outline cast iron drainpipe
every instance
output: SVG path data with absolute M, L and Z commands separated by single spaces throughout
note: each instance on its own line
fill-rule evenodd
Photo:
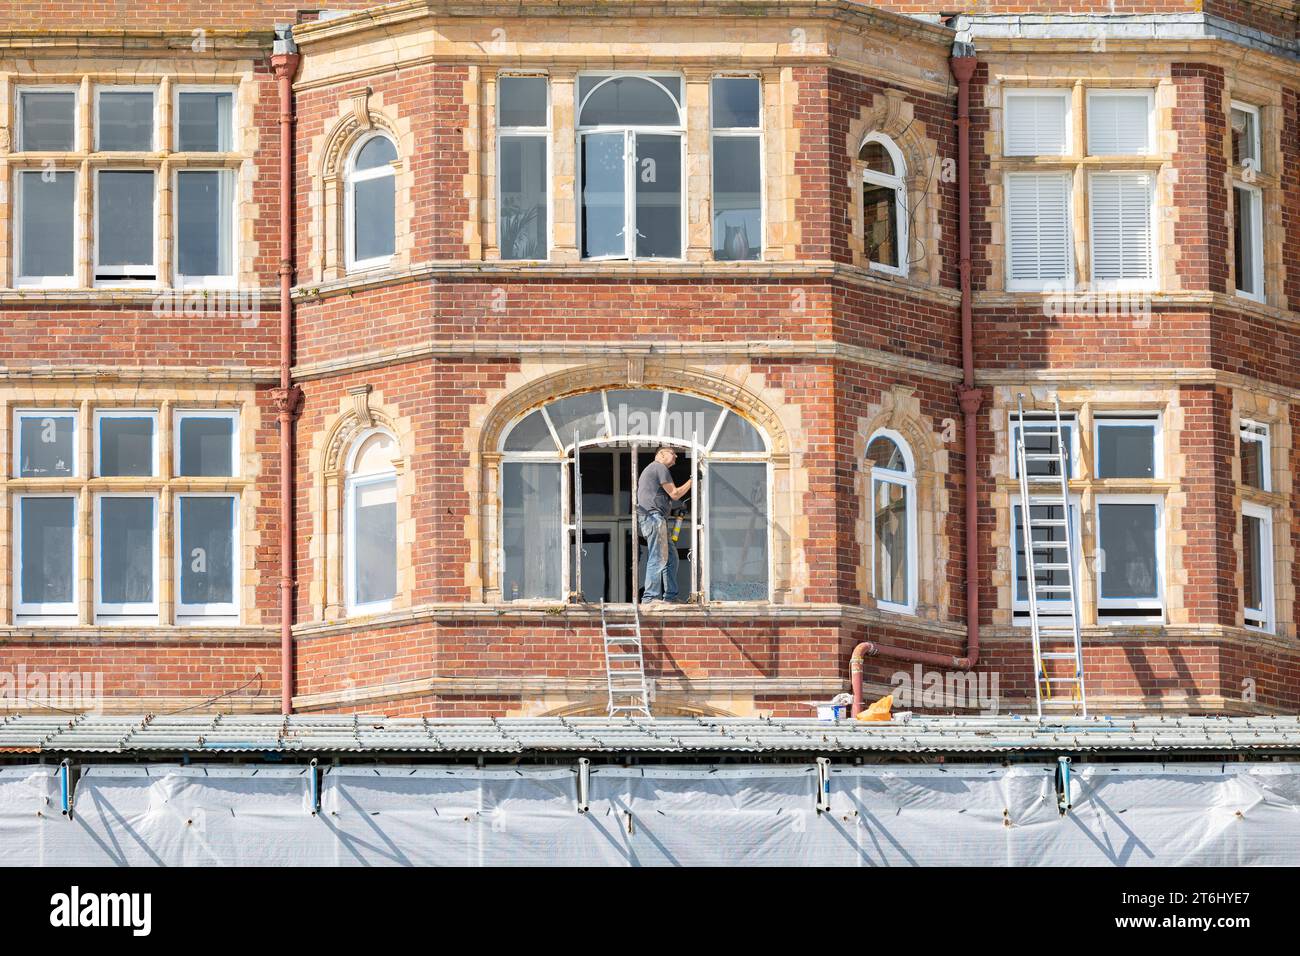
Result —
M 964 670 L 972 669 L 979 661 L 979 601 L 978 508 L 976 447 L 978 415 L 982 404 L 982 391 L 975 387 L 971 278 L 970 151 L 969 85 L 977 64 L 973 45 L 958 41 L 949 62 L 958 90 L 957 129 L 958 149 L 960 280 L 963 379 L 958 396 L 964 419 L 964 457 L 967 643 L 965 655 L 960 657 L 864 641 L 856 646 L 851 654 L 852 715 L 856 717 L 862 710 L 863 665 L 865 657 L 880 656 Z
M 292 40 L 277 40 L 271 63 L 279 94 L 280 171 L 279 178 L 280 233 L 279 295 L 280 319 L 280 367 L 279 386 L 271 395 L 276 406 L 279 431 L 280 503 L 281 687 L 281 714 L 292 714 L 294 671 L 292 626 L 294 617 L 294 537 L 293 533 L 294 419 L 302 391 L 292 383 L 291 370 L 293 341 L 291 292 L 294 272 L 292 222 L 293 79 L 301 57 L 295 52 L 280 52 L 281 48 L 293 49 Z

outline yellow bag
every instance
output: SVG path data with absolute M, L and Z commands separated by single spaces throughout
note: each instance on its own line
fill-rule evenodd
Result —
M 893 696 L 889 695 L 874 702 L 866 709 L 858 714 L 857 719 L 865 721 L 891 721 L 891 715 Z

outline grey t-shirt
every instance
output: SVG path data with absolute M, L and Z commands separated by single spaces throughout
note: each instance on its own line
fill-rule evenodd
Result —
M 638 482 L 637 497 L 637 504 L 640 509 L 651 512 L 657 512 L 667 517 L 669 513 L 671 499 L 661 486 L 665 483 L 672 483 L 673 479 L 669 468 L 660 461 L 656 460 L 643 470 Z

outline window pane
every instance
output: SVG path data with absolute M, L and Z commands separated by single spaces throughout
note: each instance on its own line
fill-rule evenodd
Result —
M 1149 153 L 1150 100 L 1145 93 L 1094 95 L 1088 98 L 1088 141 L 1090 155 L 1135 155 Z
M 154 173 L 150 171 L 104 171 L 98 173 L 97 216 L 97 261 L 99 266 L 112 268 L 110 275 L 141 276 L 153 278 L 154 248 Z M 134 270 L 122 267 L 142 267 Z
M 615 436 L 636 437 L 657 435 L 660 426 L 663 392 L 645 389 L 615 389 L 608 392 L 606 396 Z
M 153 150 L 154 96 L 152 91 L 131 92 L 111 91 L 101 91 L 98 97 L 98 149 L 102 151 L 149 151 Z
M 30 498 L 19 498 L 21 531 L 20 554 L 19 558 L 21 566 L 19 604 L 66 604 L 75 601 L 73 584 L 75 515 L 76 503 L 73 497 Z
M 50 414 L 46 415 L 22 415 L 19 419 L 19 477 L 40 477 L 71 476 L 75 470 L 74 442 L 77 418 L 71 414 Z
M 707 478 L 710 594 L 711 600 L 734 601 L 766 601 L 768 597 L 767 466 L 761 463 L 713 462 Z
M 119 417 L 115 416 L 99 419 L 99 476 L 148 476 L 153 474 L 153 445 L 154 423 L 152 417 Z
M 1237 290 L 1255 296 L 1262 294 L 1258 283 L 1259 264 L 1262 251 L 1259 244 L 1262 233 L 1257 202 L 1258 194 L 1248 189 L 1234 187 L 1234 258 Z
M 760 87 L 757 78 L 714 78 L 712 84 L 713 126 L 718 129 L 733 128 L 757 128 L 760 124 Z
M 579 126 L 617 125 L 626 126 L 678 126 L 681 122 L 678 104 L 673 95 L 679 95 L 680 79 L 675 77 L 656 77 L 657 83 L 638 77 L 618 77 L 595 87 L 603 78 L 581 77 L 579 89 L 580 96 L 585 96 L 589 90 L 595 89 L 582 105 Z
M 864 188 L 864 240 L 869 261 L 895 268 L 900 268 L 900 251 L 898 245 L 898 191 L 894 188 L 865 183 Z
M 896 442 L 885 436 L 880 436 L 871 441 L 864 455 L 874 468 L 879 468 L 904 473 L 908 471 L 907 460 L 902 450 Z
M 500 139 L 500 247 L 502 259 L 544 259 L 547 253 L 547 152 L 545 136 L 525 137 L 511 136 Z
M 874 550 L 873 556 L 874 576 L 874 596 L 880 601 L 904 605 L 909 603 L 908 582 L 908 566 L 910 558 L 908 550 L 909 526 L 907 510 L 907 489 L 902 485 L 892 482 L 875 481 L 873 494 Z
M 178 95 L 178 150 L 200 152 L 223 152 L 232 149 L 232 124 L 233 92 L 183 92 Z
M 1141 280 L 1153 277 L 1152 222 L 1153 178 L 1146 174 L 1107 174 L 1091 176 L 1089 197 L 1092 235 L 1092 276 L 1098 280 Z
M 1154 504 L 1101 504 L 1098 509 L 1101 547 L 1104 551 L 1104 569 L 1100 575 L 1100 597 L 1110 599 L 1158 599 L 1158 578 L 1156 554 L 1157 510 Z
M 181 276 L 233 276 L 232 247 L 233 194 L 234 176 L 232 170 L 216 171 L 180 171 L 177 176 L 177 225 L 178 271 Z
M 1072 247 L 1072 227 L 1070 219 L 1071 177 L 1054 174 L 1017 174 L 1007 177 L 1007 215 L 1009 270 L 1008 277 L 1012 282 L 1033 283 L 1066 279 L 1071 273 Z
M 508 435 L 503 446 L 506 451 L 556 451 L 555 442 L 540 410 L 530 414 L 514 426 Z
M 232 496 L 214 497 L 183 496 L 178 498 L 180 514 L 181 605 L 213 604 L 232 604 L 234 600 L 234 540 L 236 499 Z
M 763 437 L 755 427 L 743 418 L 733 413 L 729 413 L 720 430 L 712 449 L 715 452 L 761 452 L 767 450 Z
M 108 604 L 151 603 L 154 599 L 153 585 L 154 571 L 154 543 L 153 538 L 154 500 L 150 498 L 107 497 L 100 500 L 100 557 L 99 566 L 101 603 Z
M 1244 432 L 1239 444 L 1241 462 L 1242 482 L 1247 485 L 1262 490 L 1268 490 L 1265 462 L 1266 458 L 1266 440 L 1262 440 L 1249 432 Z M 1246 440 L 1248 435 L 1255 440 Z
M 498 80 L 499 110 L 499 126 L 504 127 L 547 127 L 547 81 L 545 77 L 516 77 L 504 76 Z
M 1006 154 L 1011 155 L 1064 155 L 1068 140 L 1067 129 L 1068 99 L 1066 94 L 1047 93 L 1010 96 L 1006 97 Z
M 677 135 L 639 134 L 636 138 L 636 253 L 638 257 L 677 258 L 681 256 L 681 138 Z
M 560 598 L 562 573 L 561 500 L 560 496 L 561 472 L 559 463 L 531 463 L 507 462 L 502 465 L 502 487 L 504 574 L 502 594 L 504 600 Z
M 582 138 L 582 203 L 583 257 L 625 256 L 625 192 L 624 135 L 620 133 L 588 134 Z
M 71 91 L 32 91 L 19 93 L 21 120 L 18 147 L 19 151 L 73 151 L 75 142 L 75 110 L 76 94 Z
M 1122 425 L 1098 424 L 1098 478 L 1151 478 L 1155 477 L 1154 427 L 1147 425 Z
M 601 437 L 607 429 L 601 392 L 590 392 L 560 399 L 547 406 L 547 413 L 562 444 L 568 446 L 573 442 L 576 431 L 581 441 Z
M 358 605 L 391 600 L 396 594 L 396 479 L 386 481 L 363 484 L 354 488 L 353 568 L 355 587 L 354 600 Z
M 1253 112 L 1235 108 L 1231 110 L 1232 162 L 1234 167 L 1239 170 L 1244 169 L 1246 162 L 1249 161 L 1258 172 L 1259 162 L 1257 145 L 1259 138 L 1257 118 Z
M 354 256 L 357 261 L 388 257 L 394 254 L 395 246 L 395 178 L 390 174 L 354 183 Z
M 667 408 L 667 413 L 662 430 L 665 435 L 686 442 L 696 440 L 702 445 L 708 442 L 723 410 L 716 403 L 692 396 L 670 393 Z
M 380 168 L 391 165 L 397 158 L 396 147 L 386 136 L 374 136 L 366 142 L 359 151 L 354 162 L 355 171 L 363 171 Z
M 1025 431 L 1025 450 L 1027 457 L 1046 454 L 1054 457 L 1044 460 L 1028 460 L 1027 465 L 1027 475 L 1054 477 L 1060 474 L 1059 456 L 1059 444 L 1054 421 L 1049 427 L 1042 427 L 1047 423 L 1028 418 L 1029 427 Z M 1062 423 L 1061 431 L 1066 443 L 1065 457 L 1067 477 L 1072 478 L 1073 420 Z M 1019 439 L 1021 429 L 1019 424 L 1013 422 L 1012 435 L 1013 477 L 1019 478 L 1018 458 L 1015 444 Z
M 1062 525 L 1035 526 L 1031 529 L 1034 548 L 1035 577 L 1039 587 L 1069 587 L 1069 572 L 1065 570 L 1042 570 L 1043 565 L 1064 563 L 1065 552 L 1064 548 L 1039 547 L 1039 542 L 1066 542 L 1066 528 Z M 1016 557 L 1016 584 L 1015 601 L 1028 602 L 1029 598 L 1027 586 L 1028 570 L 1024 557 L 1024 542 L 1023 511 L 1018 504 L 1014 508 L 1014 545 Z M 1064 509 L 1059 506 L 1036 506 L 1031 506 L 1031 518 L 1032 522 L 1060 521 L 1064 516 Z M 1069 599 L 1065 592 L 1048 592 L 1037 598 L 1038 602 Z
M 761 140 L 757 137 L 714 137 L 713 142 L 713 205 L 714 213 L 713 238 L 715 259 L 730 261 L 758 259 L 761 253 Z
M 1267 556 L 1263 552 L 1263 522 L 1257 517 L 1246 515 L 1243 519 L 1243 568 L 1245 595 L 1245 606 L 1247 610 L 1262 612 L 1264 604 L 1264 562 Z
M 21 177 L 21 222 L 19 226 L 19 240 L 21 252 L 19 270 L 21 277 L 71 277 L 74 272 L 74 226 L 76 174 L 70 170 L 50 173 L 24 172 Z
M 235 422 L 231 417 L 206 417 L 186 415 L 179 421 L 179 475 L 187 477 L 224 477 L 233 475 L 233 457 Z

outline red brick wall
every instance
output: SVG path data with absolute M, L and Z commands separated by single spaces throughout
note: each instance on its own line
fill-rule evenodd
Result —
M 1177 104 L 1173 110 L 1173 126 L 1179 144 L 1173 163 L 1177 174 L 1173 198 L 1180 211 L 1174 233 L 1180 253 L 1179 274 L 1183 289 L 1206 289 L 1217 292 L 1226 292 L 1230 267 L 1223 251 L 1232 249 L 1228 229 L 1228 193 L 1225 183 L 1227 160 L 1223 146 L 1227 120 L 1223 107 L 1224 75 L 1220 67 L 1191 63 L 1173 63 L 1170 71 L 1176 88 Z

